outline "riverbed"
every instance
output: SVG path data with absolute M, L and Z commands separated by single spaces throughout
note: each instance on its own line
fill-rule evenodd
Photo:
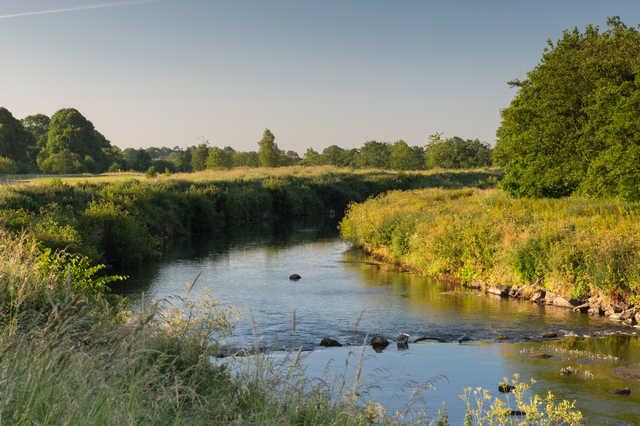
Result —
M 550 389 L 562 398 L 575 399 L 592 424 L 640 424 L 640 344 L 629 329 L 601 319 L 555 307 L 545 307 L 526 302 L 489 296 L 451 284 L 417 276 L 374 261 L 338 238 L 334 229 L 302 226 L 276 232 L 247 233 L 236 238 L 220 237 L 198 246 L 178 251 L 164 261 L 141 272 L 126 293 L 137 304 L 141 297 L 150 300 L 169 299 L 182 293 L 186 285 L 198 278 L 188 297 L 198 299 L 208 293 L 235 308 L 240 315 L 232 335 L 221 342 L 227 348 L 235 349 L 258 346 L 270 352 L 276 361 L 301 348 L 305 350 L 304 363 L 308 375 L 321 378 L 329 374 L 349 378 L 353 373 L 344 363 L 348 359 L 363 355 L 363 398 L 381 402 L 389 412 L 402 411 L 411 403 L 414 410 L 426 410 L 434 416 L 443 404 L 447 407 L 452 424 L 459 424 L 464 406 L 458 395 L 468 386 L 481 386 L 495 392 L 501 379 L 520 372 L 522 380 L 538 379 L 534 389 Z M 398 351 L 393 343 L 379 354 L 361 345 L 370 335 L 385 335 L 391 340 L 400 333 L 409 333 L 412 341 L 423 336 L 433 340 L 411 345 L 407 351 Z M 341 348 L 320 348 L 319 341 L 328 335 L 346 346 Z M 632 392 L 627 396 L 614 395 L 613 391 L 628 387 Z M 302 280 L 288 280 L 291 273 L 301 274 Z M 571 366 L 572 375 L 562 375 L 559 371 Z M 558 338 L 543 338 L 550 333 L 556 333 Z M 540 352 L 550 356 L 539 358 Z

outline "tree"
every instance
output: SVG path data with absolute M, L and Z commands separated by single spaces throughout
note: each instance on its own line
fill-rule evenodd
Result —
M 589 26 L 582 32 L 576 28 L 564 32 L 559 41 L 548 43 L 540 63 L 527 74 L 526 80 L 509 82 L 519 90 L 511 103 L 503 112 L 494 157 L 505 172 L 501 185 L 515 195 L 541 197 L 560 197 L 577 191 L 598 196 L 617 196 L 629 199 L 640 199 L 639 188 L 640 171 L 637 165 L 640 158 L 640 141 L 638 112 L 640 104 L 640 34 L 636 28 L 627 27 L 616 17 L 607 21 L 608 29 L 602 32 L 596 26 Z
M 443 138 L 441 134 L 430 135 L 430 139 L 424 151 L 425 163 L 427 168 L 437 168 L 454 169 L 484 167 L 491 165 L 491 148 L 478 140 L 465 139 L 455 136 L 451 138 Z
M 145 172 L 150 166 L 151 168 L 152 158 L 148 151 L 144 149 L 127 148 L 122 153 L 126 169 L 141 172 Z
M 325 164 L 323 156 L 312 148 L 308 148 L 305 153 L 302 161 L 303 165 L 310 166 L 320 165 Z
M 260 164 L 261 167 L 276 167 L 279 165 L 278 162 L 280 156 L 278 147 L 275 142 L 275 137 L 269 129 L 265 129 L 262 139 L 258 142 L 259 148 L 258 152 Z
M 235 151 L 232 155 L 233 165 L 235 167 L 253 167 L 251 168 L 259 167 L 260 163 L 258 153 L 254 151 L 246 152 Z
M 203 171 L 206 167 L 206 162 L 208 158 L 209 154 L 209 148 L 207 144 L 204 143 L 194 147 L 189 148 L 191 159 L 191 166 L 193 171 Z
M 28 116 L 21 120 L 23 127 L 33 135 L 36 141 L 38 149 L 43 149 L 46 145 L 50 122 L 50 118 L 43 114 L 36 114 Z
M 5 108 L 0 107 L 0 157 L 3 157 L 10 161 L 12 165 L 9 170 L 15 169 L 19 172 L 25 172 L 32 171 L 35 166 L 36 141 L 33 135 L 25 129 L 21 123 Z
M 389 168 L 401 170 L 416 170 L 424 167 L 424 153 L 421 147 L 411 147 L 403 140 L 399 140 L 392 145 L 389 156 Z
M 364 168 L 384 168 L 388 167 L 388 162 L 390 154 L 390 145 L 386 143 L 374 141 L 369 141 L 364 144 L 359 153 L 357 162 L 359 167 Z
M 209 149 L 208 157 L 206 162 L 206 166 L 208 169 L 225 168 L 231 168 L 233 165 L 233 150 L 222 149 L 217 147 L 213 147 Z
M 103 135 L 94 128 L 93 124 L 84 117 L 77 109 L 67 108 L 58 111 L 51 117 L 46 144 L 38 155 L 38 163 L 42 170 L 58 169 L 57 173 L 74 173 L 80 171 L 86 171 L 94 173 L 104 172 L 115 162 L 119 160 L 117 151 Z

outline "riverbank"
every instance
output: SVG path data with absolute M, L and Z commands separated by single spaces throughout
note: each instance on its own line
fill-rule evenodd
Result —
M 556 199 L 515 199 L 498 190 L 429 190 L 396 191 L 351 206 L 340 226 L 343 237 L 377 257 L 423 274 L 452 280 L 499 296 L 526 299 L 538 304 L 548 304 L 605 316 L 613 321 L 634 325 L 640 323 L 640 210 L 637 205 L 622 202 L 576 198 Z
M 258 169 L 244 171 L 211 172 L 153 178 L 125 176 L 71 177 L 60 179 L 42 178 L 0 187 L 0 226 L 16 233 L 27 232 L 47 247 L 84 255 L 126 271 L 161 255 L 180 240 L 205 238 L 214 234 L 253 224 L 284 223 L 290 219 L 341 217 L 348 203 L 360 201 L 389 190 L 434 187 L 460 188 L 468 186 L 489 187 L 495 184 L 499 176 L 497 171 L 447 171 L 404 173 L 377 171 L 353 171 L 325 167 L 311 168 L 294 167 L 283 169 Z

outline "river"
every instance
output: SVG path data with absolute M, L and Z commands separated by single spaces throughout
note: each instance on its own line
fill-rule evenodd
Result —
M 336 374 L 349 378 L 362 355 L 364 398 L 381 402 L 391 412 L 404 409 L 411 400 L 415 410 L 426 410 L 433 415 L 445 403 L 452 425 L 461 423 L 464 403 L 458 396 L 466 386 L 482 386 L 494 392 L 502 378 L 520 372 L 522 380 L 538 379 L 534 389 L 550 389 L 562 398 L 575 400 L 591 424 L 640 424 L 640 343 L 636 337 L 617 334 L 632 331 L 601 319 L 559 308 L 488 296 L 379 264 L 339 239 L 333 227 L 293 227 L 275 232 L 249 232 L 233 238 L 214 238 L 199 246 L 180 250 L 160 263 L 140 272 L 125 292 L 136 303 L 143 297 L 150 300 L 166 299 L 181 293 L 189 281 L 199 277 L 189 297 L 197 299 L 207 293 L 236 308 L 241 317 L 230 336 L 221 342 L 225 347 L 238 348 L 259 346 L 268 350 L 275 361 L 300 348 L 306 350 L 303 363 L 310 378 Z M 367 336 L 380 334 L 391 338 L 405 332 L 413 339 L 423 336 L 436 340 L 411 345 L 408 351 L 398 351 L 393 343 L 381 354 L 361 345 Z M 322 348 L 317 345 L 325 335 L 348 345 L 342 348 Z M 629 396 L 614 395 L 612 391 L 627 387 L 632 390 Z M 574 374 L 567 376 L 559 374 L 562 367 L 571 367 Z M 561 339 L 544 339 L 542 334 L 556 332 Z M 291 273 L 299 273 L 303 278 L 296 282 L 287 279 Z M 551 358 L 543 359 L 532 356 L 539 353 L 550 354 Z M 416 400 L 415 389 L 425 389 Z

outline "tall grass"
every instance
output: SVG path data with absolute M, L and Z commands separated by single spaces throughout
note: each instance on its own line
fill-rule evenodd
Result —
M 640 210 L 637 205 L 615 201 L 585 199 L 575 197 L 563 199 L 515 199 L 498 190 L 422 190 L 391 193 L 351 206 L 340 226 L 343 237 L 388 260 L 404 264 L 426 274 L 452 277 L 463 282 L 481 281 L 487 284 L 540 285 L 571 298 L 582 299 L 598 293 L 614 300 L 623 300 L 635 303 L 640 293 Z
M 212 363 L 216 338 L 229 331 L 229 317 L 226 309 L 214 301 L 208 300 L 196 304 L 183 300 L 181 311 L 156 305 L 130 313 L 116 303 L 117 299 L 105 297 L 102 278 L 85 269 L 82 262 L 59 261 L 56 254 L 40 250 L 34 240 L 25 237 L 16 240 L 4 232 L 0 232 L 0 372 L 0 420 L 8 424 L 325 424 L 370 424 L 367 413 L 349 401 L 336 400 L 322 390 L 289 386 L 273 392 L 274 378 L 267 381 L 264 377 L 234 374 L 223 365 Z

